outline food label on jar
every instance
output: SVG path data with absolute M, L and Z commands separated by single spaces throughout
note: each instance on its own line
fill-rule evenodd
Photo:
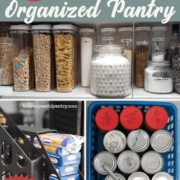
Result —
M 152 38 L 152 41 L 165 41 L 167 39 L 163 38 Z
M 121 42 L 132 42 L 132 39 L 121 39 Z
M 172 79 L 170 78 L 154 78 L 154 81 L 172 81 Z
M 147 41 L 137 41 L 137 45 L 148 45 L 150 43 Z
M 12 46 L 12 43 L 0 43 L 0 46 Z
M 104 37 L 103 36 L 102 41 L 113 41 L 114 39 L 114 37 Z

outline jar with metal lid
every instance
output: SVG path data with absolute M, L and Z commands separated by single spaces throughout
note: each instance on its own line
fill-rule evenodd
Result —
M 94 168 L 99 174 L 104 175 L 108 175 L 108 172 L 105 170 L 104 165 L 105 165 L 113 172 L 115 171 L 117 166 L 117 162 L 116 157 L 112 154 L 106 151 L 102 151 L 104 152 L 101 152 L 95 156 L 93 163 Z
M 151 139 L 151 147 L 157 152 L 161 153 L 165 153 L 169 151 L 172 147 L 174 142 L 174 140 L 172 136 L 168 131 L 164 130 L 158 130 L 160 131 L 156 131 L 152 134 Z
M 34 68 L 33 48 L 33 46 L 32 35 L 30 31 L 31 27 L 30 25 L 20 24 L 22 25 L 11 25 L 10 28 L 10 32 L 13 39 L 14 44 L 13 45 L 13 51 L 12 55 L 13 57 L 13 67 L 14 79 L 14 83 L 15 91 L 27 91 L 35 87 Z
M 165 172 L 160 172 L 156 174 L 152 177 L 152 180 L 173 180 L 173 177 L 167 173 Z
M 128 136 L 127 138 L 127 142 L 128 146 L 132 151 L 140 153 L 141 152 L 143 152 L 147 150 L 150 144 L 150 138 L 147 132 L 141 129 L 139 129 L 137 130 L 131 131 Z
M 123 54 L 124 50 L 125 49 L 121 46 L 117 45 L 105 45 L 101 46 L 97 46 L 96 49 L 97 53 L 93 58 L 91 62 L 90 81 L 90 89 L 91 93 L 97 96 L 108 97 L 124 97 L 128 96 L 131 92 L 131 85 L 130 80 L 131 72 L 130 63 L 126 56 Z
M 142 172 L 136 172 L 132 174 L 131 174 L 128 179 L 129 180 L 149 180 L 151 179 L 147 176 L 148 175 Z
M 14 84 L 13 69 L 13 59 L 12 55 L 13 49 L 13 39 L 10 34 L 9 27 L 9 26 L 5 24 L 1 24 L 0 27 L 0 69 L 3 69 L 1 79 L 1 85 L 12 85 Z
M 117 162 L 118 168 L 119 168 L 121 172 L 128 174 L 130 174 L 136 172 L 140 167 L 140 158 L 138 154 L 132 151 L 128 150 L 123 152 L 119 155 Z
M 171 68 L 170 67 L 170 62 L 168 61 L 161 62 L 157 63 L 156 62 L 148 61 L 148 67 L 146 68 L 144 72 L 145 76 L 144 82 L 145 86 L 145 90 L 150 92 L 157 93 L 169 93 L 173 91 L 173 73 Z
M 126 180 L 124 176 L 118 173 L 114 173 L 114 174 L 118 179 L 119 180 Z M 109 175 L 104 179 L 107 180 L 114 180 L 112 176 L 111 178 L 111 175 Z
M 146 153 L 145 153 L 142 158 L 141 161 L 141 166 L 144 171 L 148 174 L 155 174 L 159 172 L 163 169 L 164 165 L 164 159 L 162 155 L 154 151 L 150 151 Z
M 52 26 L 49 24 L 42 24 L 38 25 L 33 25 L 31 29 L 31 31 L 33 35 L 33 47 L 34 61 L 35 73 L 36 91 L 49 91 L 54 88 L 55 88 L 55 64 L 54 49 L 53 36 L 51 30 Z
M 126 137 L 122 132 L 117 130 L 113 130 L 113 131 L 108 132 L 105 136 L 103 140 L 103 142 L 105 149 L 111 153 L 112 153 L 116 154 L 121 152 L 125 149 L 126 145 Z
M 102 41 L 102 45 L 111 45 L 116 44 L 116 34 L 117 32 L 116 28 L 103 28 L 101 29 Z
M 73 88 L 77 85 L 78 81 L 78 28 L 75 26 L 71 24 L 60 24 L 58 25 L 54 25 L 53 28 L 54 39 L 55 49 L 56 70 L 57 91 L 60 92 L 71 92 Z

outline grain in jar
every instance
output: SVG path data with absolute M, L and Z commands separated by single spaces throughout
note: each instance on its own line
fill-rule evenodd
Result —
M 77 85 L 78 81 L 78 38 L 77 40 L 78 31 L 77 27 L 70 24 L 61 24 L 59 25 L 54 25 L 53 28 L 54 39 L 55 49 L 56 70 L 57 91 L 60 92 L 71 92 L 73 88 Z
M 35 71 L 35 77 L 36 87 L 36 91 L 49 91 L 54 88 L 55 88 L 55 66 L 54 51 L 53 38 L 51 30 L 51 25 L 47 24 L 42 24 L 40 25 L 33 25 L 31 29 L 32 30 L 33 38 L 34 61 Z

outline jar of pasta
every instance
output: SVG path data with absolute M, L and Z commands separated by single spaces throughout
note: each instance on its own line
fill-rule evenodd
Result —
M 54 39 L 55 49 L 56 72 L 57 87 L 57 91 L 60 92 L 71 92 L 73 88 L 77 85 L 78 81 L 78 33 L 78 29 L 76 26 L 69 24 L 60 24 L 58 25 L 54 25 L 53 28 Z
M 49 24 L 43 24 L 39 25 L 33 25 L 31 29 L 31 31 L 33 35 L 33 47 L 34 61 L 35 73 L 36 91 L 49 91 L 54 88 L 55 88 L 55 66 L 54 51 L 53 38 L 51 30 L 52 26 Z

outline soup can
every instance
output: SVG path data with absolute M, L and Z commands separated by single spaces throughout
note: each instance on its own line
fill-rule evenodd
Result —
M 118 173 L 114 173 L 115 176 L 120 180 L 126 180 L 124 176 Z M 107 180 L 115 180 L 109 175 L 104 179 Z
M 167 173 L 163 172 L 158 172 L 160 173 L 155 174 L 152 179 L 153 180 L 163 180 L 161 179 L 166 180 L 173 180 L 173 177 L 171 176 Z
M 136 173 L 131 174 L 128 179 L 129 180 L 150 180 L 149 176 L 146 176 L 148 175 L 142 172 L 134 172 Z

